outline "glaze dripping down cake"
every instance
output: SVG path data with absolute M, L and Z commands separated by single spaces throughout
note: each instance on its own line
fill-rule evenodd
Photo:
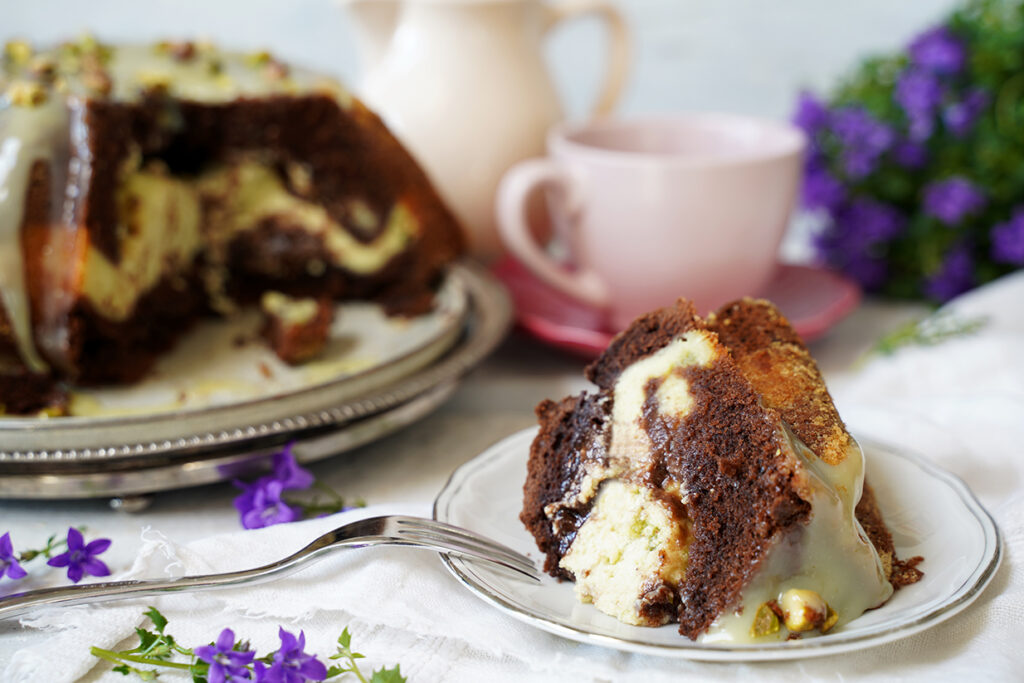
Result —
M 743 299 L 702 321 L 687 301 L 637 318 L 585 372 L 598 390 L 538 405 L 540 430 L 531 448 L 521 519 L 545 555 L 545 571 L 575 582 L 576 597 L 629 624 L 655 626 L 676 621 L 683 636 L 708 641 L 756 642 L 830 630 L 887 601 L 895 588 L 918 580 L 917 560 L 900 562 L 870 489 L 864 486 L 864 456 L 841 422 L 814 361 L 784 317 L 768 302 Z
M 135 382 L 197 318 L 259 301 L 265 292 L 321 300 L 372 299 L 392 312 L 412 314 L 428 310 L 444 267 L 463 251 L 462 233 L 421 169 L 377 117 L 338 84 L 319 75 L 284 65 L 267 54 L 236 54 L 197 42 L 112 46 L 87 38 L 39 53 L 24 41 L 7 44 L 0 73 L 0 406 L 7 413 L 29 413 L 60 405 L 62 383 Z

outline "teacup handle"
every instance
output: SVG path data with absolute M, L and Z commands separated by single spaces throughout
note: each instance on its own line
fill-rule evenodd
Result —
M 579 184 L 565 168 L 555 161 L 546 158 L 527 160 L 516 165 L 505 174 L 498 188 L 497 213 L 499 231 L 509 251 L 540 279 L 551 286 L 594 307 L 605 308 L 609 301 L 608 288 L 595 272 L 583 267 L 579 270 L 571 270 L 554 259 L 535 239 L 526 218 L 526 207 L 533 192 L 546 185 L 558 188 L 565 205 L 565 213 L 573 224 L 577 221 L 581 209 Z
M 550 30 L 563 21 L 586 15 L 594 15 L 607 26 L 609 39 L 608 61 L 604 81 L 600 92 L 591 112 L 594 117 L 608 114 L 614 109 L 620 97 L 629 72 L 631 48 L 631 38 L 625 21 L 621 13 L 611 4 L 598 0 L 568 0 L 558 4 L 546 6 L 547 16 L 546 30 Z

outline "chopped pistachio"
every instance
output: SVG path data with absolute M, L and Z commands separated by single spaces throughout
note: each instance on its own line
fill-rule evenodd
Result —
M 165 72 L 144 70 L 137 72 L 136 77 L 143 91 L 150 94 L 156 94 L 165 93 L 170 89 L 171 81 L 171 76 Z
M 45 81 L 50 81 L 55 77 L 56 71 L 56 64 L 52 57 L 44 55 L 38 55 L 30 60 L 28 70 L 35 76 Z
M 196 56 L 196 49 L 194 43 L 190 41 L 172 42 L 169 52 L 174 59 L 180 61 L 188 61 L 192 59 Z
M 6 43 L 4 49 L 4 56 L 11 62 L 16 65 L 22 65 L 27 63 L 33 54 L 33 49 L 30 43 L 24 40 L 11 40 Z
M 12 104 L 17 106 L 30 107 L 38 106 L 44 103 L 47 99 L 47 92 L 45 87 L 40 83 L 21 80 L 16 80 L 11 83 L 7 90 L 7 94 Z
M 254 67 L 262 66 L 268 63 L 273 59 L 270 53 L 266 51 L 260 51 L 246 55 L 245 60 L 248 65 Z
M 94 35 L 87 33 L 80 38 L 78 45 L 79 54 L 91 56 L 105 64 L 109 61 L 113 54 L 113 49 L 109 46 L 100 42 Z
M 222 74 L 224 67 L 222 60 L 215 58 L 211 58 L 207 63 L 207 72 L 211 75 L 218 75 Z
M 827 614 L 825 620 L 820 627 L 821 633 L 826 633 L 834 627 L 838 620 L 839 616 L 830 606 L 827 606 Z
M 799 632 L 808 631 L 823 625 L 829 607 L 817 592 L 810 590 L 790 589 L 783 594 L 779 602 L 784 615 L 785 626 L 792 631 Z
M 758 608 L 750 630 L 750 634 L 752 638 L 762 637 L 776 633 L 780 630 L 780 622 L 778 617 L 769 603 L 764 603 Z
M 84 86 L 91 94 L 104 95 L 110 94 L 112 87 L 112 80 L 106 71 L 101 69 L 92 69 L 82 73 L 81 81 Z

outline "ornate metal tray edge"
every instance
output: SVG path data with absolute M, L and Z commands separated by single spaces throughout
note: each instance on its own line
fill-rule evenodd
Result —
M 502 286 L 479 266 L 461 263 L 456 269 L 464 279 L 470 298 L 470 313 L 455 347 L 434 363 L 375 391 L 334 405 L 324 405 L 320 409 L 221 430 L 212 430 L 171 439 L 117 443 L 97 447 L 21 450 L 6 450 L 0 444 L 0 477 L 25 471 L 25 465 L 45 464 L 56 468 L 87 463 L 114 465 L 114 461 L 129 458 L 136 466 L 150 459 L 181 455 L 195 458 L 201 454 L 246 447 L 248 451 L 267 441 L 282 442 L 291 438 L 301 439 L 304 434 L 339 428 L 350 422 L 394 408 L 447 381 L 455 380 L 486 357 L 504 337 L 512 323 L 512 304 Z M 0 484 L 0 495 L 7 488 Z

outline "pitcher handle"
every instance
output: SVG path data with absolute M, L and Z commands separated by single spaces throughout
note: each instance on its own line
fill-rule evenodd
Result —
M 602 116 L 612 112 L 619 100 L 629 72 L 631 55 L 631 41 L 630 34 L 623 16 L 614 6 L 601 0 L 567 0 L 558 4 L 546 6 L 548 11 L 546 30 L 550 30 L 563 21 L 586 15 L 592 15 L 604 22 L 608 30 L 609 42 L 608 60 L 605 76 L 600 93 L 591 111 L 592 116 Z
M 571 270 L 553 258 L 533 237 L 526 218 L 526 209 L 530 196 L 542 186 L 553 186 L 561 190 L 561 200 L 565 202 L 565 213 L 571 221 L 577 220 L 579 212 L 579 190 L 577 183 L 563 166 L 550 159 L 530 159 L 516 165 L 505 174 L 498 188 L 497 213 L 499 232 L 508 250 L 540 279 L 555 288 L 592 306 L 602 308 L 607 306 L 609 299 L 607 287 L 594 272 L 587 269 Z

